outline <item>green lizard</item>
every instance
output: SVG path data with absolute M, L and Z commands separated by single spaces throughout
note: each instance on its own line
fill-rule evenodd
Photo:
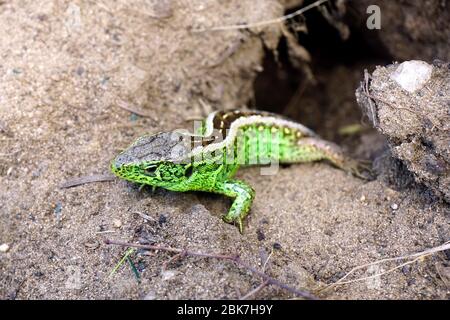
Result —
M 210 114 L 202 123 L 200 128 L 191 133 L 179 131 L 165 132 L 140 137 L 134 143 L 115 158 L 111 164 L 111 171 L 119 177 L 135 183 L 160 187 L 173 191 L 200 191 L 218 193 L 235 199 L 231 207 L 223 219 L 226 223 L 236 223 L 242 234 L 243 228 L 243 220 L 248 213 L 255 195 L 253 188 L 243 181 L 232 179 L 240 165 L 291 163 L 311 162 L 321 160 L 327 160 L 337 167 L 361 177 L 360 172 L 360 163 L 346 156 L 337 145 L 322 139 L 309 129 L 300 124 L 267 112 L 245 111 L 234 111 L 218 111 Z

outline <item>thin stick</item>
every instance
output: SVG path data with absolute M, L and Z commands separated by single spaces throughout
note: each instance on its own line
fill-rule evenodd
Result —
M 369 85 L 370 75 L 367 70 L 366 68 L 364 71 L 364 83 L 363 92 L 366 96 L 369 95 L 370 95 L 369 90 Z M 368 97 L 368 100 L 371 114 L 373 123 L 376 128 L 377 125 L 377 115 L 375 111 L 375 107 L 370 97 Z
M 186 255 L 207 258 L 215 258 L 219 259 L 232 260 L 236 258 L 236 257 L 228 255 L 214 254 L 207 253 L 197 252 L 175 248 L 165 246 L 151 245 L 146 245 L 130 243 L 122 241 L 119 241 L 107 239 L 103 242 L 108 245 L 115 245 L 127 247 L 131 247 L 143 249 L 148 250 L 160 251 L 164 251 L 176 253 L 181 253 L 185 252 Z
M 277 18 L 268 20 L 260 21 L 255 23 L 241 24 L 237 25 L 219 26 L 208 29 L 204 29 L 194 30 L 194 32 L 214 31 L 235 30 L 251 28 L 256 27 L 266 26 L 272 24 L 281 23 L 300 15 L 309 10 L 319 6 L 324 3 L 330 0 L 319 0 L 298 10 L 290 14 Z
M 103 234 L 113 233 L 117 233 L 116 232 L 115 230 L 106 230 L 104 231 L 99 231 L 95 233 L 100 235 Z
M 261 284 L 254 289 L 250 291 L 246 294 L 238 299 L 242 300 L 246 300 L 250 298 L 252 296 L 256 294 L 263 289 L 269 284 L 269 281 L 268 280 L 264 280 Z M 269 255 L 265 261 L 264 261 L 262 270 L 264 271 L 265 273 L 268 262 L 270 259 L 273 253 L 273 247 Z
M 269 282 L 268 280 L 264 280 L 259 286 L 254 289 L 250 291 L 246 294 L 244 296 L 240 297 L 240 300 L 246 300 L 252 296 L 256 294 L 264 288 L 269 284 Z
M 280 281 L 269 276 L 265 273 L 254 268 L 243 261 L 237 256 L 209 253 L 197 252 L 164 246 L 150 245 L 144 245 L 131 243 L 120 241 L 105 239 L 105 244 L 112 245 L 117 245 L 127 247 L 131 247 L 149 250 L 165 251 L 170 252 L 192 256 L 206 258 L 212 258 L 230 261 L 234 263 L 239 267 L 246 269 L 252 273 L 257 275 L 261 277 L 270 284 L 279 287 L 288 291 L 296 295 L 304 298 L 313 300 L 318 299 L 308 292 L 294 288 Z
M 389 273 L 404 266 L 415 262 L 425 257 L 433 254 L 439 252 L 450 249 L 450 240 L 440 246 L 428 249 L 424 251 L 408 255 L 398 257 L 381 259 L 374 262 L 369 263 L 355 267 L 352 269 L 344 276 L 334 283 L 319 291 L 325 290 L 337 285 L 355 282 L 372 278 L 378 277 L 387 273 Z M 359 278 L 354 280 L 344 281 L 347 277 L 356 271 L 370 266 L 393 261 L 403 260 L 410 258 L 416 258 L 406 262 L 384 272 L 367 277 Z
M 397 109 L 406 110 L 412 113 L 417 116 L 418 116 L 418 112 L 415 111 L 407 107 L 397 106 L 396 106 L 389 102 L 385 100 L 375 96 L 369 93 L 365 92 L 362 93 L 367 96 L 367 97 L 381 102 L 388 105 L 389 106 L 394 109 Z
M 173 263 L 178 260 L 180 260 L 186 256 L 187 255 L 183 252 L 178 254 L 177 254 L 173 256 L 167 261 L 163 264 L 162 269 L 163 271 L 167 270 L 167 269 L 171 263 Z
M 393 109 L 395 110 L 396 109 L 405 110 L 413 114 L 418 117 L 422 116 L 420 113 L 413 110 L 407 107 L 401 106 L 396 106 L 393 104 L 385 100 L 378 97 L 374 96 L 369 93 L 365 92 L 362 93 L 367 96 L 369 98 L 369 102 L 370 104 L 370 99 L 376 100 L 381 102 L 389 106 Z M 435 123 L 430 119 L 428 120 L 437 128 L 441 130 L 446 130 Z
M 263 270 L 265 273 L 267 265 L 270 259 L 273 254 L 274 250 L 273 249 L 273 247 L 269 255 L 265 261 L 263 265 Z
M 142 218 L 147 221 L 151 221 L 156 222 L 156 219 L 146 214 L 139 212 L 135 211 L 137 212 L 133 212 L 133 213 L 138 215 Z
M 74 187 L 77 186 L 89 183 L 98 182 L 112 181 L 115 180 L 115 177 L 111 175 L 103 174 L 104 175 L 100 174 L 96 175 L 84 176 L 80 177 L 71 179 L 66 181 L 59 186 L 61 189 Z
M 150 118 L 154 120 L 152 115 L 143 111 L 137 110 L 131 107 L 125 102 L 121 100 L 117 100 L 119 101 L 116 101 L 116 105 L 121 108 L 125 110 L 133 113 L 140 116 Z

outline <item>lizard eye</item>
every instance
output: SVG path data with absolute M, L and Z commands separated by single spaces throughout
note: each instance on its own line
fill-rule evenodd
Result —
M 157 168 L 156 166 L 151 166 L 153 167 L 148 167 L 143 170 L 145 175 L 149 176 L 154 177 L 156 172 Z
M 192 175 L 193 171 L 193 166 L 189 166 L 185 171 L 185 176 L 188 178 Z

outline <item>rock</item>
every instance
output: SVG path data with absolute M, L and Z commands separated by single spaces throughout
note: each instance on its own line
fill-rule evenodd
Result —
M 118 219 L 114 219 L 113 222 L 113 226 L 118 229 L 122 227 L 122 222 Z
M 4 243 L 0 245 L 0 251 L 1 253 L 5 253 L 9 251 L 10 247 L 7 243 Z
M 391 75 L 390 77 L 395 81 L 405 90 L 409 92 L 413 92 L 423 87 L 430 78 L 433 68 L 432 66 L 425 62 L 416 60 L 402 62 L 397 68 Z
M 394 158 L 399 159 L 414 176 L 415 181 L 428 187 L 434 194 L 448 202 L 450 202 L 450 99 L 450 64 L 436 61 L 431 65 L 422 61 L 409 61 L 399 64 L 394 64 L 383 67 L 377 67 L 367 83 L 363 82 L 356 92 L 357 102 L 377 130 L 386 136 L 391 154 Z
M 179 272 L 174 270 L 164 270 L 166 271 L 162 271 L 161 274 L 162 280 L 165 281 L 173 279 Z
M 149 291 L 145 296 L 143 299 L 144 300 L 154 300 L 156 299 L 156 295 L 153 291 Z

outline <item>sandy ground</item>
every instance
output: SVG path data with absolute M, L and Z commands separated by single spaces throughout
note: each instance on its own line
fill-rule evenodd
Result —
M 140 283 L 126 264 L 110 277 L 110 273 L 127 249 L 103 244 L 105 238 L 144 243 L 156 243 L 208 252 L 239 254 L 243 260 L 260 269 L 267 259 L 267 273 L 287 284 L 312 291 L 336 281 L 354 266 L 380 259 L 421 251 L 449 240 L 449 208 L 438 201 L 431 202 L 417 192 L 396 191 L 380 181 L 362 181 L 322 163 L 284 167 L 276 176 L 260 176 L 258 167 L 242 170 L 237 175 L 255 187 L 257 195 L 243 235 L 234 226 L 223 223 L 219 218 L 229 207 L 229 200 L 214 195 L 143 189 L 123 181 L 93 183 L 69 189 L 59 189 L 59 185 L 68 179 L 86 175 L 107 173 L 110 160 L 135 138 L 144 133 L 179 128 L 185 119 L 203 114 L 202 100 L 216 108 L 240 107 L 253 96 L 252 83 L 261 66 L 265 46 L 274 46 L 280 33 L 269 28 L 262 37 L 247 32 L 191 33 L 194 28 L 280 16 L 283 8 L 275 1 L 258 1 L 257 11 L 253 1 L 230 1 L 226 7 L 212 1 L 193 1 L 190 7 L 183 1 L 118 3 L 113 7 L 103 2 L 44 2 L 39 6 L 32 2 L 2 2 L 0 13 L 1 44 L 0 83 L 0 244 L 7 244 L 10 249 L 0 253 L 0 299 L 64 299 L 68 298 L 175 299 L 237 298 L 260 284 L 261 280 L 228 262 L 211 259 L 187 258 L 169 265 L 168 271 L 161 268 L 171 255 L 166 253 L 151 255 L 139 251 L 131 256 L 140 273 Z M 318 295 L 328 299 L 446 299 L 449 293 L 448 256 L 441 253 L 380 277 L 337 287 Z M 292 298 L 290 293 L 268 286 L 253 297 L 267 299 Z M 152 116 L 139 117 L 116 106 L 119 100 Z M 358 275 L 369 275 L 387 270 L 394 265 L 383 265 Z M 240 12 L 241 20 L 229 13 Z M 139 213 L 151 216 L 145 221 Z

